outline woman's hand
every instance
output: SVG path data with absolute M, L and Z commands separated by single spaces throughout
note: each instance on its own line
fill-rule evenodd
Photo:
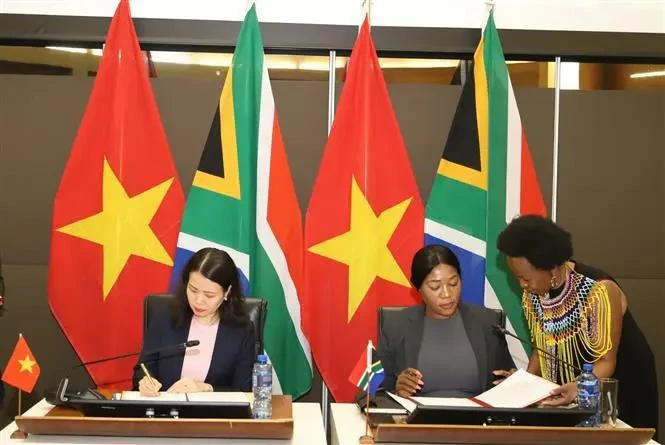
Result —
M 161 383 L 155 379 L 145 376 L 139 381 L 139 391 L 142 396 L 156 397 L 159 396 L 159 391 L 161 388 Z
M 398 375 L 396 382 L 396 392 L 399 397 L 409 397 L 413 395 L 423 387 L 422 374 L 417 369 L 411 368 L 407 368 Z
M 549 397 L 541 402 L 540 406 L 548 407 L 563 406 L 568 405 L 574 401 L 577 396 L 577 386 L 576 382 L 572 382 L 560 386 L 552 390 Z
M 213 392 L 213 387 L 209 384 L 202 382 L 197 381 L 188 377 L 185 377 L 175 382 L 166 392 L 173 393 L 180 393 L 203 392 Z
M 518 370 L 515 368 L 510 369 L 512 370 L 496 370 L 492 371 L 492 375 L 503 377 L 492 381 L 493 385 L 496 385 L 502 382 L 508 377 Z

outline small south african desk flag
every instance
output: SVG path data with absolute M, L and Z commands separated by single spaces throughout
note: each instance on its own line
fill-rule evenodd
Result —
M 374 395 L 384 380 L 384 370 L 380 360 L 377 356 L 371 340 L 368 340 L 367 349 L 361 355 L 357 363 L 354 367 L 349 377 L 349 381 L 363 391 L 367 391 L 369 386 L 369 391 L 370 395 Z

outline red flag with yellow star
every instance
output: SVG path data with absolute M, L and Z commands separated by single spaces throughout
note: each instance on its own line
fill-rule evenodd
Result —
M 2 381 L 23 391 L 31 393 L 40 375 L 40 368 L 24 337 L 20 334 L 18 341 L 2 375 Z
M 325 382 L 338 402 L 351 400 L 358 389 L 347 380 L 357 359 L 366 346 L 369 338 L 376 342 L 377 332 L 377 308 L 386 305 L 412 305 L 420 301 L 408 278 L 412 256 L 424 243 L 424 210 L 399 127 L 397 123 L 366 20 L 354 45 L 341 98 L 310 200 L 305 226 L 306 256 L 305 260 L 306 290 L 301 306 L 304 330 L 310 342 L 314 358 Z
M 140 350 L 142 338 L 142 302 L 146 294 L 167 291 L 184 201 L 183 194 L 154 97 L 131 17 L 128 0 L 121 1 L 111 22 L 97 76 L 54 201 L 48 287 L 49 304 L 54 315 L 82 362 L 133 352 Z M 87 367 L 91 377 L 98 386 L 129 388 L 135 359 L 130 358 Z

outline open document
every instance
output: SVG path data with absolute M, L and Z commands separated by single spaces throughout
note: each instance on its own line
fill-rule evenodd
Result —
M 505 380 L 493 388 L 471 399 L 481 405 L 499 408 L 524 408 L 542 400 L 548 397 L 551 391 L 559 386 L 552 382 L 541 377 L 529 373 L 523 369 L 519 369 Z
M 250 402 L 248 394 L 241 392 L 207 392 L 185 393 L 176 393 L 160 392 L 158 396 L 143 396 L 137 391 L 123 391 L 120 399 L 124 400 L 139 401 L 144 400 L 153 401 L 157 400 L 166 402 L 173 401 L 205 402 L 224 403 L 246 403 Z
M 471 407 L 482 406 L 500 408 L 522 408 L 527 407 L 548 397 L 553 389 L 558 387 L 558 385 L 538 376 L 531 374 L 524 370 L 520 369 L 493 388 L 475 397 L 469 398 L 412 397 L 406 399 L 389 392 L 387 394 L 411 413 L 417 405 L 426 406 Z
M 187 394 L 183 393 L 177 393 L 159 392 L 159 395 L 155 396 L 145 396 L 141 395 L 139 391 L 123 391 L 121 396 L 121 400 L 134 401 L 155 401 L 155 400 L 168 402 L 173 401 L 187 401 Z

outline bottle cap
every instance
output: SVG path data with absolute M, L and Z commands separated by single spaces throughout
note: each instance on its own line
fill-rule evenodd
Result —
M 589 363 L 585 363 L 583 366 L 583 371 L 588 372 L 592 372 L 593 370 L 593 364 Z
M 263 354 L 259 354 L 257 358 L 257 362 L 261 364 L 266 364 L 267 362 L 267 355 Z

